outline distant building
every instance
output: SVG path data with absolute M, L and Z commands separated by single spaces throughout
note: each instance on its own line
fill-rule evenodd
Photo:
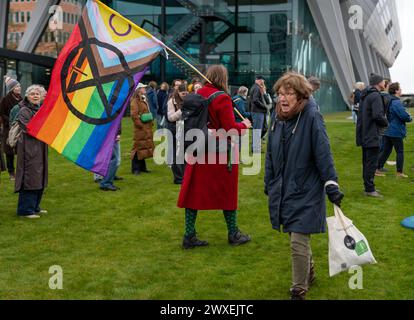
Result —
M 389 69 L 394 63 L 402 47 L 401 38 L 395 0 L 193 0 L 108 0 L 104 2 L 140 26 L 160 38 L 203 72 L 209 64 L 222 63 L 228 68 L 232 86 L 251 85 L 256 74 L 265 76 L 269 89 L 285 71 L 294 70 L 309 76 L 315 76 L 321 80 L 322 86 L 316 97 L 319 101 L 323 112 L 346 110 L 347 100 L 355 82 L 359 81 L 368 82 L 368 76 L 372 71 L 389 78 Z M 1 12 L 8 12 L 9 22 L 5 29 L 7 18 L 0 12 L 0 29 L 9 31 L 5 34 L 8 44 L 3 46 L 10 58 L 10 51 L 17 50 L 50 57 L 55 57 L 67 40 L 79 17 L 84 1 L 60 1 L 63 14 L 63 29 L 56 37 L 47 28 L 49 6 L 59 4 L 57 0 L 36 1 L 0 1 Z M 171 81 L 176 78 L 192 78 L 193 72 L 172 55 L 166 63 L 158 60 L 152 64 L 151 72 L 144 80 Z M 8 57 L 3 68 L 3 73 L 17 71 Z M 45 83 L 51 68 L 39 67 L 34 67 L 32 73 L 44 71 Z M 24 72 L 20 69 L 21 77 L 29 77 L 30 71 Z M 0 40 L 0 68 L 2 50 Z

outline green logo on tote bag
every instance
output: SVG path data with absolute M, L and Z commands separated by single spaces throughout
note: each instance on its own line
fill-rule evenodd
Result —
M 356 244 L 356 246 L 355 250 L 358 256 L 361 256 L 369 251 L 367 244 L 362 240 Z

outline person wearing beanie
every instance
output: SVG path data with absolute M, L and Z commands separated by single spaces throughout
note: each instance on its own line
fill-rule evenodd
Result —
M 363 91 L 361 98 L 358 114 L 358 119 L 356 131 L 356 145 L 362 147 L 363 155 L 363 177 L 365 189 L 365 195 L 370 197 L 381 198 L 383 197 L 376 189 L 374 181 L 379 159 L 381 141 L 380 137 L 380 133 L 384 128 L 388 127 L 388 122 L 386 116 L 383 99 L 380 92 L 385 89 L 385 82 L 384 78 L 376 74 L 371 74 L 369 78 L 370 86 Z
M 3 126 L 3 131 L 1 137 L 3 150 L 6 155 L 6 160 L 7 168 L 11 181 L 15 181 L 14 151 L 11 147 L 6 144 L 10 129 L 9 119 L 12 108 L 18 104 L 22 100 L 21 93 L 21 88 L 20 83 L 16 80 L 8 76 L 7 75 L 4 79 L 7 94 L 0 102 L 0 116 L 2 120 Z

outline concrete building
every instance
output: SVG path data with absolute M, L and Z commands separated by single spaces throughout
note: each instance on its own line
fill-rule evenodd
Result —
M 134 22 L 160 38 L 202 71 L 210 64 L 221 63 L 229 69 L 232 86 L 249 85 L 253 83 L 255 75 L 260 74 L 266 78 L 269 88 L 285 71 L 294 70 L 308 76 L 315 76 L 321 79 L 322 86 L 317 96 L 323 112 L 345 110 L 354 83 L 358 81 L 368 82 L 368 76 L 372 71 L 389 78 L 389 69 L 394 63 L 402 47 L 396 4 L 396 0 L 113 0 L 103 1 Z M 66 41 L 78 18 L 85 1 L 67 0 L 17 1 L 0 1 L 0 74 L 14 74 L 25 83 L 40 82 L 47 85 L 54 59 Z M 169 61 L 160 59 L 153 63 L 151 72 L 144 80 L 169 81 L 178 78 L 192 79 L 193 73 L 176 58 L 172 57 Z M 48 29 L 51 7 L 60 4 L 62 25 L 57 36 Z

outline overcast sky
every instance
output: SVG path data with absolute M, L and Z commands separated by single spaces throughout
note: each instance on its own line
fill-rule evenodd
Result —
M 413 31 L 414 0 L 396 0 L 400 22 L 402 36 L 403 48 L 394 65 L 391 71 L 392 80 L 400 82 L 404 93 L 409 93 L 414 94 L 414 43 L 412 35 Z

